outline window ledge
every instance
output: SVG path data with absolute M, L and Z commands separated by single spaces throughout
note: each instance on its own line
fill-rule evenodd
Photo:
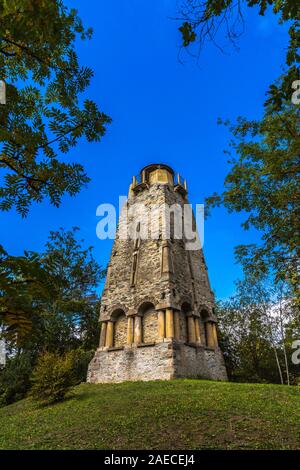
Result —
M 124 346 L 120 346 L 122 347 L 112 347 L 107 349 L 108 352 L 115 351 L 119 351 L 124 350 Z
M 151 347 L 155 346 L 156 343 L 152 342 L 154 343 L 140 343 L 136 345 L 138 348 L 145 347 Z

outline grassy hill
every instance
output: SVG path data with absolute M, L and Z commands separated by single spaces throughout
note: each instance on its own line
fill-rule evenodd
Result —
M 75 388 L 73 396 L 65 402 L 44 408 L 39 407 L 29 399 L 24 400 L 4 408 L 0 409 L 0 449 L 197 449 L 300 449 L 300 388 L 274 385 L 222 383 L 209 381 L 187 380 L 177 380 L 169 382 L 128 383 L 112 385 L 95 385 L 83 384 Z

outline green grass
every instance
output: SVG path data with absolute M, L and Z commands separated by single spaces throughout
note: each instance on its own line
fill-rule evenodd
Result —
M 42 408 L 28 399 L 0 409 L 0 449 L 186 449 L 300 449 L 300 388 L 274 385 L 240 384 L 193 380 L 176 380 L 168 382 L 143 382 L 97 385 L 83 384 L 75 388 L 73 397 L 62 403 Z

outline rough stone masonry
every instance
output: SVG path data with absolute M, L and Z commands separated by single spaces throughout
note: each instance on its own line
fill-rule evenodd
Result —
M 161 164 L 152 164 L 142 169 L 139 178 L 134 177 L 129 190 L 128 200 L 122 212 L 127 214 L 127 221 L 134 236 L 125 238 L 122 233 L 123 225 L 119 225 L 108 268 L 106 282 L 102 297 L 100 316 L 101 327 L 100 344 L 89 366 L 87 381 L 93 383 L 99 383 L 180 378 L 208 378 L 218 380 L 228 380 L 222 353 L 218 345 L 216 325 L 217 321 L 214 310 L 214 296 L 211 290 L 202 249 L 186 250 L 186 238 L 174 236 L 174 212 L 167 213 L 160 209 L 166 207 L 178 207 L 183 209 L 188 202 L 186 181 L 182 180 L 169 166 Z M 156 235 L 145 238 L 142 234 L 146 225 L 145 214 L 135 208 L 140 206 L 151 211 L 151 223 L 158 227 Z M 170 224 L 170 235 L 165 237 L 166 216 Z M 182 217 L 184 225 L 185 213 L 182 209 Z

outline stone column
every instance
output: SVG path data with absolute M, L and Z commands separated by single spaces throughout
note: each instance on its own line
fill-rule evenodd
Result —
M 164 274 L 169 274 L 173 273 L 173 265 L 172 254 L 169 246 L 167 241 L 165 241 L 164 243 L 163 241 L 162 252 L 161 269 L 161 273 Z
M 101 325 L 100 342 L 99 347 L 101 348 L 105 347 L 106 339 L 107 324 L 106 322 L 102 322 Z
M 107 324 L 106 339 L 105 346 L 108 347 L 113 347 L 114 335 L 114 324 L 112 321 L 108 321 Z
M 175 339 L 180 340 L 180 313 L 177 309 L 175 312 L 174 310 L 174 333 Z
M 213 335 L 214 343 L 214 347 L 218 347 L 218 343 L 217 332 L 216 323 L 212 323 Z
M 162 341 L 165 337 L 165 314 L 163 310 L 159 310 L 161 311 L 158 311 L 158 339 Z
M 127 321 L 127 344 L 130 345 L 133 343 L 133 338 L 134 334 L 133 327 L 134 323 L 133 318 L 132 316 L 128 316 Z
M 206 327 L 207 345 L 208 347 L 213 348 L 215 347 L 214 341 L 213 330 L 213 324 L 212 322 L 208 322 L 206 323 Z
M 142 342 L 142 320 L 141 316 L 137 315 L 136 315 L 134 319 L 134 343 L 139 344 Z
M 195 318 L 195 330 L 196 342 L 199 344 L 201 344 L 201 331 L 200 322 L 200 318 L 196 317 Z
M 174 338 L 174 323 L 173 310 L 169 308 L 167 308 L 166 311 L 166 338 Z
M 195 325 L 194 317 L 191 315 L 189 315 L 188 318 L 188 339 L 189 343 L 194 343 L 196 342 Z

